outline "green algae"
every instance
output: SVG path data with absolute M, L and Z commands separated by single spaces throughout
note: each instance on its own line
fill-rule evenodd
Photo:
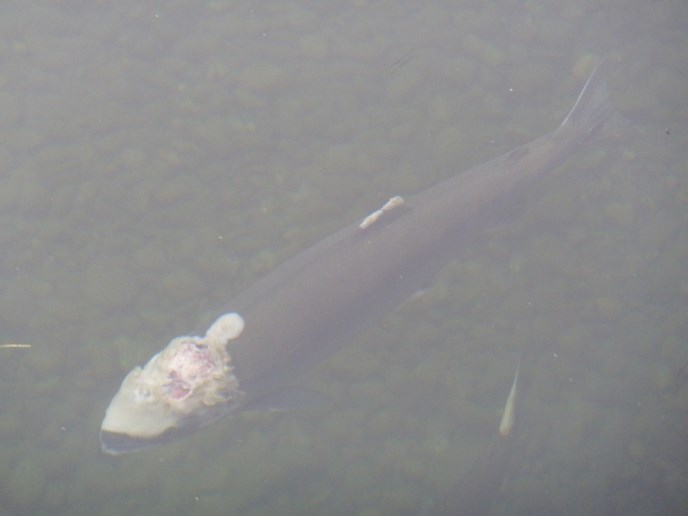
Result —
M 7 478 L 7 483 L 4 489 L 5 497 L 5 501 L 11 506 L 23 511 L 31 511 L 31 507 L 35 506 L 36 502 L 42 498 L 48 481 L 39 457 L 28 457 L 15 464 Z

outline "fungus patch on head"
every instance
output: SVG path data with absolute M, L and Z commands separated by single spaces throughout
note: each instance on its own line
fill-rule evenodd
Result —
M 375 211 L 363 219 L 363 220 L 359 225 L 359 229 L 367 229 L 378 221 L 382 216 L 391 211 L 403 205 L 404 205 L 404 199 L 398 195 L 391 198 L 379 209 Z
M 236 339 L 243 331 L 245 324 L 244 319 L 237 313 L 232 312 L 223 315 L 213 322 L 209 329 L 206 331 L 205 339 L 213 343 L 217 343 L 221 342 L 225 344 L 230 340 Z
M 211 421 L 239 405 L 244 396 L 231 365 L 231 358 L 226 346 L 229 341 L 238 337 L 244 329 L 244 320 L 239 314 L 229 313 L 221 316 L 211 325 L 204 336 L 182 336 L 172 339 L 162 351 L 152 357 L 143 368 L 137 366 L 127 376 L 108 408 L 101 429 L 107 432 L 124 434 L 138 438 L 153 438 L 174 427 L 184 426 L 188 416 L 201 414 Z

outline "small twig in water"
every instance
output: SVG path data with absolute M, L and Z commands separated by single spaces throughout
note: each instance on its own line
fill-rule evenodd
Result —
M 411 60 L 414 56 L 415 46 L 409 50 L 392 64 L 390 68 L 389 74 L 392 75 L 400 69 Z

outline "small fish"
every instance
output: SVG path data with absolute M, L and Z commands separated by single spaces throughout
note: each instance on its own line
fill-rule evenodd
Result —
M 453 490 L 445 500 L 441 502 L 443 514 L 452 514 L 462 516 L 478 516 L 488 513 L 490 506 L 498 495 L 508 471 L 511 460 L 514 441 L 518 399 L 517 385 L 524 353 L 522 352 L 517 364 L 514 377 L 497 433 L 484 454 L 472 465 L 468 471 L 455 486 Z
M 505 438 L 509 436 L 515 424 L 516 410 L 517 384 L 520 370 L 521 360 L 519 358 L 516 369 L 511 389 L 506 402 L 499 428 L 499 433 L 502 438 Z

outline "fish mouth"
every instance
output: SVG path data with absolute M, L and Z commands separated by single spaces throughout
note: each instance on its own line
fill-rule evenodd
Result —
M 112 455 L 119 455 L 139 451 L 153 445 L 151 444 L 149 439 L 136 438 L 125 434 L 101 430 L 99 438 L 100 438 L 101 449 L 105 454 Z
M 173 428 L 154 438 L 142 438 L 123 433 L 101 430 L 99 436 L 102 453 L 114 456 L 141 451 L 145 449 L 175 440 L 180 436 L 180 429 Z
M 213 406 L 205 407 L 186 417 L 177 421 L 178 426 L 171 426 L 156 434 L 138 434 L 134 432 L 128 434 L 126 428 L 101 427 L 99 435 L 100 446 L 103 453 L 114 456 L 136 452 L 175 441 L 192 434 L 201 428 L 223 417 L 237 407 L 230 404 L 220 404 Z
M 102 452 L 115 455 L 137 451 L 184 436 L 218 419 L 242 404 L 245 393 L 239 389 L 239 382 L 234 374 L 230 355 L 226 348 L 228 342 L 240 335 L 244 327 L 244 319 L 238 313 L 227 313 L 219 317 L 208 329 L 205 336 L 182 336 L 172 339 L 162 351 L 156 354 L 142 367 L 136 366 L 127 374 L 105 412 L 105 416 L 101 424 L 100 440 Z

